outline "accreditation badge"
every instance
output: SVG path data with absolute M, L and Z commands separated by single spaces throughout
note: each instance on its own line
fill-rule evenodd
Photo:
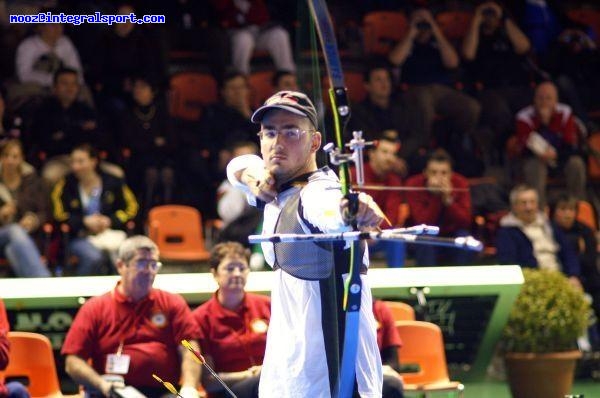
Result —
M 108 374 L 127 374 L 129 369 L 130 361 L 130 355 L 124 354 L 108 354 L 106 362 L 105 371 Z
M 251 329 L 253 333 L 262 334 L 266 333 L 268 328 L 268 324 L 266 320 L 262 319 L 254 319 L 250 324 L 250 329 Z

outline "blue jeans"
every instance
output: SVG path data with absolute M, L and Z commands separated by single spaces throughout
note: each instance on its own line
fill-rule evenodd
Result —
M 31 236 L 18 224 L 13 223 L 0 228 L 0 248 L 4 253 L 17 277 L 50 277 L 51 274 L 41 260 L 41 255 Z
M 86 238 L 75 238 L 70 241 L 69 246 L 70 253 L 74 255 L 78 258 L 78 264 L 76 274 L 80 276 L 96 275 L 100 273 L 104 261 L 104 257 L 101 250 L 92 245 Z
M 8 391 L 7 397 L 10 398 L 29 398 L 30 396 L 29 392 L 28 391 L 24 385 L 19 382 L 15 381 L 13 381 L 6 384 L 6 387 Z
M 420 244 L 416 244 L 414 248 L 414 253 L 417 266 L 437 266 L 440 260 L 445 263 L 449 263 L 453 265 L 467 265 L 474 259 L 474 252 L 467 250 L 455 248 Z M 459 230 L 454 233 L 454 237 L 463 237 L 471 235 L 470 231 L 466 230 Z

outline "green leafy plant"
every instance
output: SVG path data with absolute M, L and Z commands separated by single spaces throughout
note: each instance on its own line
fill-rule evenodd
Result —
M 525 281 L 513 306 L 506 326 L 503 333 L 502 344 L 505 352 L 523 352 L 542 353 L 566 351 L 576 349 L 576 339 L 583 334 L 587 327 L 590 307 L 582 292 L 572 286 L 567 277 L 559 272 L 524 268 L 523 272 Z

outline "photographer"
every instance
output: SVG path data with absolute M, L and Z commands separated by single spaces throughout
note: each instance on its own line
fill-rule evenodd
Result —
M 448 119 L 451 130 L 455 135 L 474 134 L 479 118 L 480 106 L 476 100 L 448 86 L 452 83 L 451 71 L 459 66 L 459 59 L 457 53 L 445 37 L 429 11 L 425 9 L 418 9 L 411 14 L 409 31 L 405 38 L 390 52 L 389 59 L 391 63 L 401 68 L 400 82 L 408 87 L 405 95 L 408 118 L 408 131 L 411 138 L 418 137 L 413 148 L 403 148 L 403 152 L 408 155 L 421 147 L 428 147 L 431 140 L 434 119 L 437 114 Z M 446 137 L 450 137 L 452 132 L 447 132 Z M 455 142 L 463 142 L 461 138 Z M 405 142 L 413 142 L 412 139 Z

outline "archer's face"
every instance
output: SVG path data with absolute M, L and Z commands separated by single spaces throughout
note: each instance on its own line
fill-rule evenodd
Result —
M 279 185 L 298 176 L 316 170 L 315 154 L 321 143 L 321 135 L 314 128 L 308 118 L 283 110 L 274 109 L 267 112 L 261 123 L 261 131 L 275 130 L 279 133 L 273 138 L 262 137 L 260 141 L 261 153 L 266 167 L 274 176 Z M 287 137 L 282 131 L 296 129 L 301 133 L 296 139 Z

